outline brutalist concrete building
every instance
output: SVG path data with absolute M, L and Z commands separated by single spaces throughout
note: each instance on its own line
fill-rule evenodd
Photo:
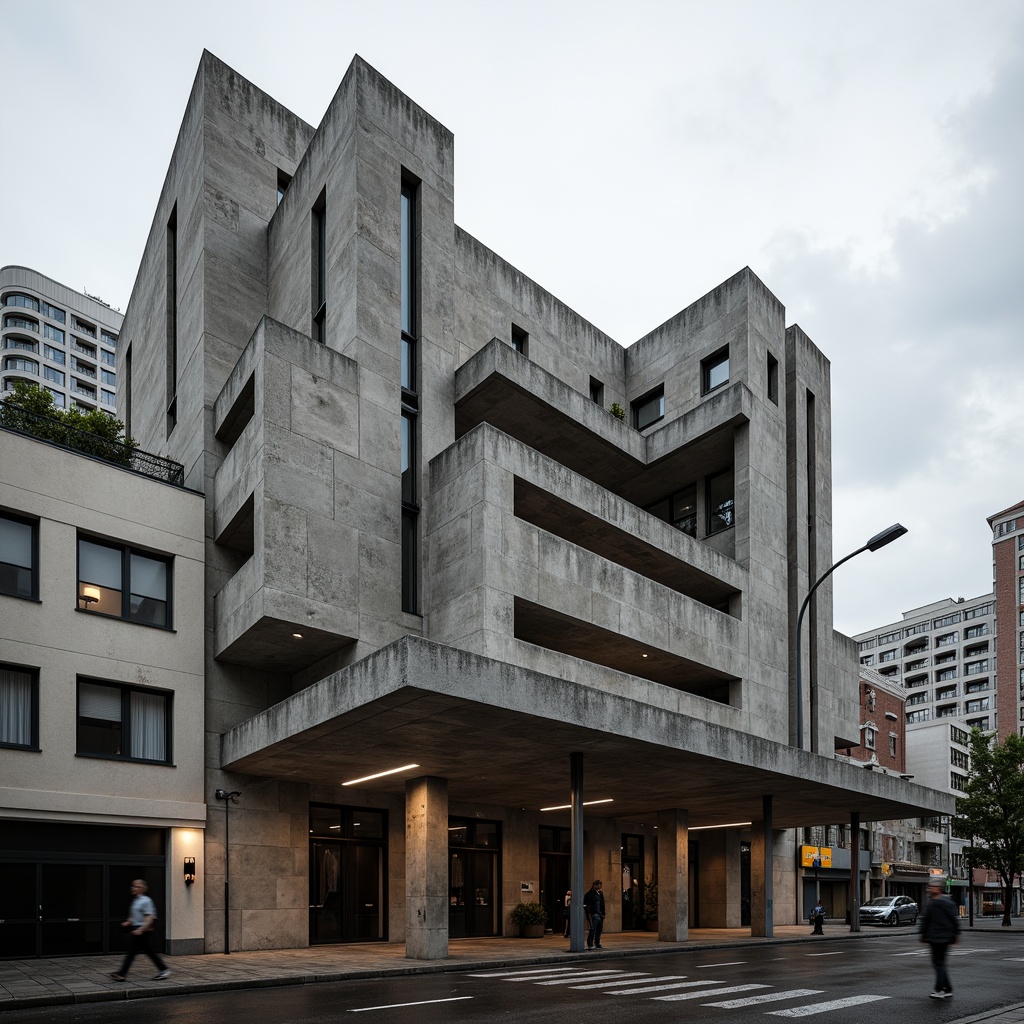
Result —
M 186 483 L 206 497 L 206 857 L 189 899 L 204 901 L 206 949 L 243 949 L 368 940 L 404 942 L 410 957 L 441 957 L 457 937 L 508 934 L 514 904 L 535 899 L 556 913 L 575 870 L 605 880 L 611 930 L 636 928 L 655 915 L 662 940 L 685 939 L 689 927 L 749 925 L 756 935 L 798 918 L 795 825 L 868 821 L 951 809 L 951 797 L 833 759 L 834 750 L 859 741 L 856 645 L 833 632 L 827 585 L 805 623 L 804 737 L 797 737 L 793 676 L 796 611 L 809 586 L 831 563 L 829 363 L 747 268 L 640 340 L 612 339 L 454 224 L 454 144 L 451 132 L 356 57 L 318 128 L 311 127 L 208 53 L 202 57 L 122 329 L 120 414 L 143 447 L 186 465 Z M 644 891 L 657 881 L 657 904 L 644 913 Z

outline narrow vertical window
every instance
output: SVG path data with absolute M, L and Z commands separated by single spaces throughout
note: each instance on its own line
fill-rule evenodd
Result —
M 312 209 L 311 225 L 312 231 L 312 338 L 323 345 L 326 341 L 326 190 L 324 188 Z
M 511 329 L 511 347 L 516 351 L 526 356 L 529 356 L 528 347 L 529 336 L 527 332 L 513 323 Z
M 168 437 L 176 425 L 177 415 L 176 397 L 178 373 L 177 303 L 177 204 L 175 203 L 167 224 L 166 239 L 166 399 L 167 403 L 166 426 Z
M 277 175 L 277 204 L 280 204 L 291 180 L 291 176 L 287 174 L 282 170 L 278 168 Z
M 603 405 L 603 396 L 604 386 L 597 378 L 590 377 L 589 392 L 591 401 L 599 405 Z
M 125 354 L 124 370 L 122 376 L 122 389 L 124 396 L 124 409 L 125 437 L 132 437 L 132 345 L 128 344 Z
M 418 414 L 419 408 L 417 362 L 417 313 L 416 302 L 417 266 L 415 186 L 403 182 L 401 193 L 401 401 L 402 411 L 401 434 L 402 566 L 402 610 L 416 614 L 419 610 L 418 565 Z
M 767 354 L 767 377 L 766 386 L 768 399 L 774 404 L 778 405 L 779 398 L 778 391 L 778 361 L 769 351 Z

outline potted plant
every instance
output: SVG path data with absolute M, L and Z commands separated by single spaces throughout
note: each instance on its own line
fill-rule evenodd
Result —
M 519 928 L 520 937 L 529 938 L 543 938 L 548 916 L 544 906 L 536 902 L 521 902 L 513 907 L 510 913 L 510 921 Z
M 643 899 L 643 917 L 645 921 L 647 931 L 658 932 L 658 885 L 656 881 L 646 883 Z

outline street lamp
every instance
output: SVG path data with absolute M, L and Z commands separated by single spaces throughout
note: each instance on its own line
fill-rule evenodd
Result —
M 229 931 L 229 916 L 230 908 L 229 885 L 229 807 L 232 802 L 237 802 L 237 798 L 242 795 L 240 791 L 227 791 L 223 789 L 217 789 L 214 797 L 218 800 L 223 800 L 225 805 L 225 826 L 224 865 L 225 870 L 224 893 L 224 954 L 230 954 Z
M 796 635 L 796 684 L 795 688 L 797 748 L 803 750 L 802 668 L 801 649 L 801 631 L 803 618 L 811 598 L 818 587 L 842 564 L 865 551 L 876 551 L 907 533 L 907 528 L 897 523 L 876 534 L 862 546 L 841 559 L 824 572 L 810 588 L 799 610 Z

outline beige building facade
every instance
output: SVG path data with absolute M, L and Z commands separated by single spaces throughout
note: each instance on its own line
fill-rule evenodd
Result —
M 203 719 L 203 500 L 198 494 L 10 430 L 0 430 L 0 834 L 0 860 L 5 879 L 0 902 L 0 958 L 117 951 L 132 878 L 145 877 L 161 909 L 158 937 L 171 953 L 202 950 L 203 889 L 184 882 L 185 857 L 203 865 L 205 825 Z

